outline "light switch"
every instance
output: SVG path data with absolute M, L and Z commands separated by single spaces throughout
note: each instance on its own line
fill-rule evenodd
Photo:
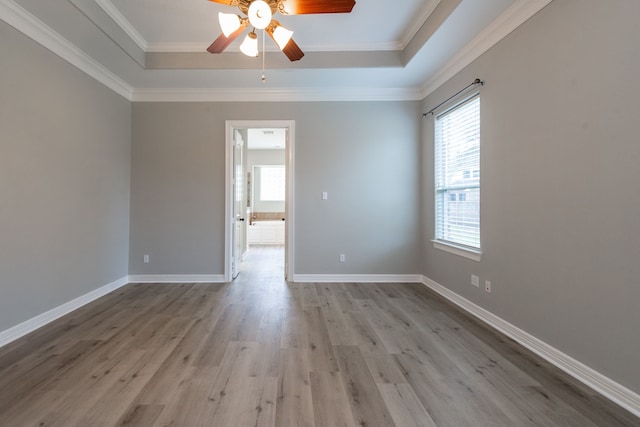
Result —
M 326 192 L 322 192 L 322 200 L 327 200 L 328 198 L 328 193 Z

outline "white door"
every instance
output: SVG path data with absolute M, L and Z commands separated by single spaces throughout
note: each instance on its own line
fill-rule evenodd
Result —
M 245 175 L 243 159 L 244 155 L 244 142 L 241 133 L 235 128 L 234 133 L 233 166 L 234 175 L 233 180 L 233 193 L 234 197 L 233 212 L 234 223 L 233 230 L 232 278 L 235 279 L 239 273 L 239 264 L 241 261 L 244 250 L 244 246 L 246 225 L 245 217 L 246 211 L 246 196 Z

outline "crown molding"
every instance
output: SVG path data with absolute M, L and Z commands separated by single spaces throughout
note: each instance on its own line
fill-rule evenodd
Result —
M 149 43 L 146 45 L 145 52 L 152 53 L 183 53 L 204 52 L 208 48 L 211 43 L 201 42 L 166 42 L 162 43 Z
M 389 51 L 402 50 L 401 42 L 378 42 L 376 43 L 325 44 L 305 45 L 305 52 L 334 52 L 367 51 Z M 149 43 L 146 45 L 145 52 L 152 53 L 198 53 L 206 51 L 211 42 L 165 42 L 161 43 Z M 267 52 L 277 52 L 281 51 L 273 44 L 267 47 Z
M 553 0 L 518 0 L 497 18 L 484 30 L 475 38 L 462 49 L 450 60 L 430 79 L 422 86 L 421 91 L 423 99 L 432 93 L 439 87 L 500 41 L 550 3 Z
M 349 43 L 327 43 L 305 44 L 305 52 L 339 52 L 362 51 L 389 51 L 402 50 L 402 45 L 400 41 L 393 41 L 391 42 L 371 42 Z
M 110 0 L 94 0 L 113 20 L 134 42 L 140 49 L 146 52 L 149 44 L 144 38 L 126 18 L 113 4 Z
M 128 100 L 132 100 L 133 88 L 98 62 L 67 40 L 12 0 L 1 0 L 0 5 L 0 19 L 33 40 L 114 91 Z
M 382 88 L 378 89 L 364 88 L 319 89 L 313 88 L 260 90 L 226 88 L 222 89 L 176 88 L 166 88 L 135 89 L 105 67 L 56 32 L 12 0 L 0 0 L 0 19 L 59 56 L 128 100 L 136 102 L 235 102 L 239 101 L 256 102 L 345 101 L 411 101 L 422 100 L 464 68 L 551 2 L 553 0 L 519 0 L 508 9 L 440 69 L 436 75 L 419 88 Z M 95 0 L 131 38 L 137 44 L 145 51 L 154 51 L 169 48 L 175 52 L 177 48 L 186 51 L 201 51 L 204 44 L 194 43 L 148 44 L 117 10 L 109 0 Z M 392 50 L 398 48 L 393 44 L 385 46 L 375 46 L 376 50 Z
M 419 90 L 408 88 L 387 88 L 373 89 L 369 88 L 353 89 L 346 88 L 342 89 L 301 88 L 297 89 L 242 89 L 238 88 L 198 89 L 194 88 L 175 89 L 153 88 L 149 89 L 134 89 L 132 102 L 305 102 L 338 101 L 418 101 L 422 100 Z
M 398 44 L 399 45 L 398 50 L 404 50 L 415 36 L 442 0 L 432 0 L 425 5 L 416 16 L 416 17 L 407 28 L 403 34 Z
M 146 46 L 145 53 L 204 53 L 211 43 L 212 42 L 163 42 L 161 43 L 148 43 Z M 266 52 L 279 52 L 280 50 L 274 44 L 266 48 Z M 305 49 L 306 52 L 309 52 L 309 49 Z
M 211 42 L 167 42 L 153 43 L 147 42 L 144 38 L 110 0 L 94 0 L 121 28 L 144 52 L 160 53 L 167 52 L 178 52 L 185 53 L 205 51 Z M 362 43 L 353 43 L 346 45 L 342 43 L 307 45 L 305 47 L 305 52 L 312 52 L 316 51 L 320 52 L 361 51 L 382 51 L 403 50 L 408 43 L 441 0 L 432 0 L 419 14 L 400 41 L 390 42 Z M 278 50 L 273 46 L 273 52 Z

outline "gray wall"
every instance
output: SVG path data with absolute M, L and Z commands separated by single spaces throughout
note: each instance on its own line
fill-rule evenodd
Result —
M 285 201 L 264 201 L 260 199 L 260 181 L 258 175 L 254 173 L 253 166 L 274 165 L 285 165 L 285 151 L 283 150 L 247 150 L 247 156 L 248 160 L 247 165 L 247 171 L 252 172 L 252 186 L 254 191 L 252 195 L 253 210 L 256 212 L 285 212 Z
M 295 274 L 343 273 L 370 274 L 416 273 L 420 270 L 419 203 L 419 109 L 419 102 L 327 102 L 320 103 L 133 103 L 132 189 L 130 274 L 222 274 L 224 255 L 224 212 L 225 120 L 295 120 L 296 129 L 295 142 Z M 341 265 L 337 259 L 340 250 L 347 254 L 347 262 Z M 329 192 L 329 200 L 322 202 L 321 191 Z M 142 263 L 144 253 L 151 255 L 149 264 Z
M 104 86 L 7 25 L 0 21 L 0 130 L 0 332 L 127 275 L 129 231 L 130 103 Z
M 139 103 L 134 106 L 0 21 L 0 127 L 2 131 L 0 165 L 0 331 L 129 274 L 220 274 L 223 270 L 224 212 L 224 120 L 289 119 L 296 120 L 296 273 L 422 273 L 639 393 L 640 372 L 637 368 L 639 311 L 640 197 L 640 150 L 635 123 L 639 108 L 640 34 L 635 27 L 640 8 L 638 1 L 557 0 L 440 88 L 421 104 L 409 102 L 345 103 Z M 432 120 L 424 120 L 421 146 L 418 115 L 477 77 L 487 80 L 482 92 L 482 260 L 478 263 L 436 250 L 430 244 L 433 227 Z M 494 283 L 491 295 L 468 285 L 472 272 Z M 347 264 L 337 263 L 338 252 L 347 253 Z M 150 264 L 142 264 L 143 254 L 150 254 Z M 330 193 L 327 201 L 320 200 L 322 190 Z M 129 217 L 132 229 L 129 247 Z
M 477 263 L 434 249 L 428 241 L 433 237 L 433 119 L 424 120 L 425 251 L 424 273 L 436 281 L 633 390 L 640 393 L 640 370 L 637 366 L 640 343 L 637 330 L 640 323 L 640 225 L 640 147 L 637 126 L 640 109 L 640 91 L 637 79 L 640 74 L 640 35 L 636 21 L 640 14 L 640 2 L 629 0 L 606 2 L 594 0 L 561 0 L 552 3 L 426 99 L 423 105 L 425 111 L 478 77 L 487 80 L 481 96 L 481 235 L 484 257 Z M 493 294 L 469 286 L 471 273 L 492 281 Z

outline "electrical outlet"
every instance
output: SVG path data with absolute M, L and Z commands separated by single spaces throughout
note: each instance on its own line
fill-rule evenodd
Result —
M 340 255 L 339 253 L 339 259 L 340 263 L 344 263 L 346 262 L 346 258 L 345 254 L 341 253 Z
M 477 287 L 479 287 L 479 277 L 475 275 L 471 275 L 471 285 Z
M 487 293 L 491 293 L 492 291 L 491 282 L 489 280 L 485 280 L 485 290 Z
M 144 255 L 144 258 L 143 256 L 144 263 L 149 263 L 149 255 Z

